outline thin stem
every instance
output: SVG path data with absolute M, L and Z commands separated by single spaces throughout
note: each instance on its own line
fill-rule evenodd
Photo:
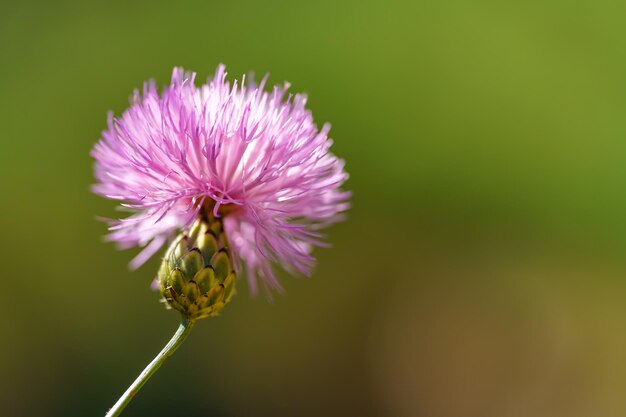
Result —
M 174 335 L 167 344 L 161 351 L 140 374 L 108 412 L 105 417 L 114 417 L 119 416 L 124 409 L 150 377 L 156 372 L 169 356 L 171 356 L 187 337 L 195 322 L 184 319 L 181 323 Z

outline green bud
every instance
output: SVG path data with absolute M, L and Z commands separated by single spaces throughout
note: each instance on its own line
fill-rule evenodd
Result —
M 158 278 L 161 295 L 169 308 L 177 309 L 186 319 L 195 320 L 216 315 L 232 297 L 235 293 L 235 282 L 236 278 L 232 262 L 232 258 L 223 228 L 221 219 L 208 215 L 196 220 L 188 231 L 181 233 L 169 247 L 164 257 L 158 273 Z

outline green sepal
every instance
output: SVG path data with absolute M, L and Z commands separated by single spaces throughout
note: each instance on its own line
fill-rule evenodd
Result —
M 201 294 L 207 294 L 211 288 L 218 284 L 215 277 L 215 272 L 211 266 L 208 266 L 199 271 L 194 277 L 194 280 L 197 284 L 199 288 Z
M 232 297 L 236 293 L 235 286 L 236 277 L 231 262 L 231 255 L 223 229 L 222 220 L 209 215 L 195 221 L 186 233 L 181 233 L 178 237 L 170 246 L 158 271 L 158 279 L 161 294 L 168 307 L 176 309 L 187 319 L 192 320 L 217 315 L 224 306 Z
M 168 286 L 172 288 L 179 295 L 183 293 L 183 289 L 185 288 L 186 284 L 185 280 L 182 273 L 180 269 L 176 269 L 171 272 L 168 282 Z
M 224 300 L 226 302 L 230 301 L 230 300 L 235 293 L 235 285 L 236 277 L 234 273 L 230 273 L 223 283 L 224 287 L 225 287 Z
M 202 254 L 198 248 L 192 248 L 183 258 L 181 268 L 185 275 L 188 279 L 192 279 L 196 274 L 200 270 L 204 267 L 204 262 Z
M 194 222 L 191 227 L 188 233 L 189 240 L 192 242 L 197 240 L 199 236 L 207 232 L 208 228 L 207 224 L 204 222 Z
M 216 278 L 219 283 L 223 283 L 226 278 L 231 271 L 230 260 L 226 249 L 223 248 L 215 254 L 211 260 L 211 263 L 215 271 Z
M 212 231 L 207 231 L 207 232 L 198 236 L 198 247 L 201 251 L 202 255 L 203 255 L 205 260 L 210 260 L 213 256 L 218 250 L 218 244 L 216 236 Z
M 211 304 L 215 304 L 222 301 L 224 298 L 224 286 L 220 284 L 215 287 L 213 287 L 209 293 L 209 303 Z
M 198 286 L 194 281 L 190 281 L 186 286 L 184 292 L 185 296 L 189 299 L 190 302 L 194 303 L 197 299 L 200 293 L 198 287 Z
M 168 264 L 170 269 L 180 268 L 182 261 L 182 259 L 187 250 L 189 241 L 187 235 L 183 235 L 178 239 L 176 240 L 174 245 L 172 246 L 172 250 L 167 258 L 168 260 Z

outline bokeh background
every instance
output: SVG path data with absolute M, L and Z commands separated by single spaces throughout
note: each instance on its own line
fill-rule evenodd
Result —
M 293 91 L 307 92 L 317 123 L 331 122 L 335 153 L 346 159 L 354 198 L 348 221 L 328 230 L 333 249 L 316 251 L 320 261 L 313 279 L 282 278 L 287 293 L 271 301 L 250 295 L 242 279 L 238 296 L 219 318 L 202 322 L 173 358 L 148 383 L 124 414 L 130 416 L 210 416 L 571 417 L 626 416 L 626 2 L 608 0 L 580 1 L 344 1 L 50 2 L 3 2 L 0 6 L 0 289 L 0 413 L 4 416 L 101 416 L 177 328 L 177 313 L 165 311 L 149 288 L 158 259 L 132 273 L 126 267 L 134 251 L 121 252 L 101 240 L 106 228 L 95 216 L 115 216 L 114 203 L 90 194 L 93 163 L 88 153 L 105 127 L 106 111 L 123 112 L 133 89 L 150 77 L 167 84 L 173 66 L 182 65 L 206 77 L 223 61 L 232 79 L 252 70 L 258 75 L 271 72 L 270 83 L 291 82 Z

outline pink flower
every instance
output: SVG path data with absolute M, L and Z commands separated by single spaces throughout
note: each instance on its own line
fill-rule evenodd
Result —
M 325 245 L 318 230 L 341 219 L 350 194 L 339 189 L 348 177 L 343 162 L 330 152 L 329 124 L 319 130 L 306 106 L 306 97 L 299 94 L 286 96 L 287 85 L 263 92 L 267 77 L 257 86 L 242 79 L 241 84 L 225 82 L 224 66 L 219 66 L 213 79 L 198 88 L 194 85 L 195 73 L 186 73 L 180 68 L 174 69 L 171 83 L 159 94 L 153 81 L 144 84 L 143 93 L 135 91 L 129 108 L 118 119 L 109 114 L 107 129 L 90 154 L 96 159 L 95 173 L 98 183 L 93 187 L 94 193 L 120 201 L 122 206 L 134 212 L 130 217 L 112 222 L 107 240 L 117 242 L 121 248 L 145 246 L 144 250 L 130 263 L 133 268 L 140 266 L 181 229 L 188 227 L 202 208 L 210 207 L 216 216 L 223 216 L 224 226 L 236 264 L 244 264 L 252 292 L 257 292 L 257 276 L 268 289 L 281 289 L 271 266 L 276 263 L 289 271 L 309 274 L 314 263 L 312 247 Z

